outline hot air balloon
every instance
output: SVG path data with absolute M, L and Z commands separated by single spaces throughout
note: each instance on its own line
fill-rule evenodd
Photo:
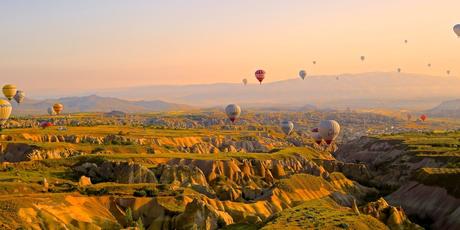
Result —
M 331 144 L 337 137 L 340 131 L 340 125 L 334 120 L 324 120 L 320 122 L 318 131 L 321 136 L 326 142 L 327 144 Z
M 450 70 L 447 70 L 446 73 L 448 76 L 450 74 Z
M 460 24 L 456 24 L 453 28 L 454 31 L 456 35 L 460 38 Z
M 12 108 L 11 104 L 7 101 L 2 99 L 0 99 L 0 128 L 4 125 L 9 118 L 11 114 Z
M 53 109 L 56 114 L 59 115 L 60 113 L 64 108 L 64 106 L 62 104 L 58 103 L 57 103 L 53 105 Z
M 299 73 L 300 78 L 303 80 L 305 79 L 306 75 L 306 71 L 304 70 L 300 70 Z
M 410 114 L 405 115 L 407 116 L 407 120 L 410 121 L 412 119 L 412 115 Z
M 16 86 L 11 84 L 6 84 L 8 85 L 4 85 L 2 90 L 5 97 L 9 100 L 13 99 L 13 98 L 16 94 L 17 90 Z
M 56 114 L 53 108 L 51 107 L 50 106 L 47 110 L 48 114 L 51 115 L 56 115 Z
M 316 61 L 311 62 L 315 65 L 316 63 Z
M 260 83 L 261 84 L 265 77 L 265 73 L 267 73 L 263 70 L 258 70 L 255 72 L 255 76 L 256 78 Z
M 426 66 L 431 67 L 431 63 L 427 63 L 429 64 Z
M 14 97 L 15 101 L 19 104 L 24 100 L 25 96 L 25 95 L 24 91 L 18 90 L 15 96 Z
M 244 85 L 247 85 L 248 81 L 245 77 L 242 81 Z
M 44 121 L 40 122 L 40 127 L 42 127 L 44 129 L 48 127 L 50 127 L 54 125 L 52 122 L 47 121 Z
M 401 72 L 401 68 L 398 68 L 397 71 L 399 74 Z
M 229 104 L 225 109 L 225 111 L 228 117 L 232 123 L 234 123 L 236 119 L 240 116 L 241 112 L 241 108 L 238 105 L 234 104 Z
M 421 120 L 424 121 L 428 118 L 427 117 L 425 114 L 422 114 L 420 117 Z
M 294 128 L 294 124 L 290 121 L 284 120 L 286 121 L 282 121 L 280 125 L 281 125 L 281 128 L 283 132 L 287 135 L 289 135 L 292 131 Z
M 407 45 L 408 41 L 409 40 L 404 40 L 404 44 L 405 42 Z
M 365 56 L 361 56 L 360 58 L 362 62 L 363 61 L 365 60 Z
M 316 144 L 320 145 L 322 141 L 323 140 L 321 136 L 318 132 L 314 132 L 312 135 L 312 137 Z
M 339 80 L 339 77 L 337 75 L 336 80 Z

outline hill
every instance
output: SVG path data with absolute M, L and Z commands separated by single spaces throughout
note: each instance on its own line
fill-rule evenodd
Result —
M 428 111 L 427 113 L 432 116 L 443 117 L 460 117 L 460 99 L 455 99 L 457 100 L 451 100 L 442 102 L 442 103 L 435 107 L 429 110 Z
M 131 113 L 165 111 L 190 109 L 191 107 L 186 105 L 170 103 L 161 100 L 143 101 L 131 101 L 108 97 L 102 97 L 94 95 L 89 96 L 79 97 L 67 97 L 56 99 L 39 100 L 27 99 L 19 106 L 15 103 L 13 103 L 15 114 L 41 114 L 46 113 L 47 109 L 55 103 L 62 103 L 65 107 L 65 112 L 73 113 L 78 112 L 109 112 L 114 110 Z

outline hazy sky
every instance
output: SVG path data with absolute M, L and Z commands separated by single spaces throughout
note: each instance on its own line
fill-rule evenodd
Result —
M 460 0 L 454 0 L 373 0 L 288 0 L 237 0 L 227 1 L 205 0 L 169 0 L 165 1 L 145 0 L 81 0 L 77 1 L 65 0 L 41 1 L 1 0 L 0 8 L 0 83 L 15 83 L 22 88 L 33 92 L 39 89 L 68 88 L 105 88 L 142 85 L 229 82 L 240 82 L 243 77 L 255 83 L 253 73 L 258 67 L 267 70 L 267 82 L 296 77 L 299 69 L 305 69 L 308 74 L 333 74 L 375 71 L 395 71 L 398 67 L 407 72 L 442 75 L 450 68 L 455 76 L 460 72 L 460 41 L 452 31 L 453 24 L 460 23 Z M 363 64 L 358 58 L 364 54 L 368 59 Z M 428 62 L 433 64 L 431 69 L 427 67 Z M 313 60 L 317 60 L 317 65 L 311 65 Z M 409 44 L 404 44 L 406 38 Z

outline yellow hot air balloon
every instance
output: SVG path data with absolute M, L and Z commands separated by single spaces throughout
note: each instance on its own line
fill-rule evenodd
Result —
M 58 116 L 60 113 L 64 108 L 64 106 L 62 104 L 58 103 L 57 103 L 53 105 L 53 109 Z
M 4 95 L 8 100 L 12 100 L 15 95 L 16 95 L 17 91 L 17 90 L 16 86 L 11 84 L 6 84 L 8 85 L 4 85 L 2 90 Z
M 9 118 L 11 114 L 12 108 L 11 104 L 7 101 L 2 99 L 0 99 L 0 127 L 2 127 L 6 122 Z

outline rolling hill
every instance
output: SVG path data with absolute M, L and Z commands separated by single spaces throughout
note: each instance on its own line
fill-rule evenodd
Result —
M 102 97 L 94 95 L 89 96 L 79 97 L 68 97 L 56 99 L 39 100 L 27 99 L 21 104 L 19 106 L 15 103 L 12 103 L 15 108 L 13 110 L 15 114 L 41 114 L 46 113 L 47 109 L 55 103 L 62 103 L 65 107 L 65 112 L 75 113 L 76 112 L 107 112 L 115 110 L 126 112 L 155 112 L 159 111 L 182 110 L 191 109 L 192 107 L 186 105 L 170 103 L 161 100 L 143 101 L 132 101 L 109 97 Z

